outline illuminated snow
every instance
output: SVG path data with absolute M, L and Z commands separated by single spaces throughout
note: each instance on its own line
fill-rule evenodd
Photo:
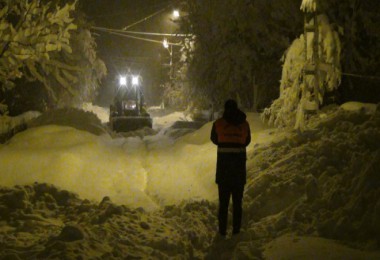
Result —
M 98 137 L 87 132 L 68 127 L 49 125 L 30 129 L 15 136 L 0 152 L 1 184 L 9 186 L 19 184 L 29 184 L 35 182 L 45 182 L 57 185 L 62 188 L 76 192 L 82 197 L 91 199 L 100 200 L 105 196 L 111 196 L 115 202 L 135 205 L 140 204 L 145 204 L 149 205 L 150 201 L 143 192 L 146 184 L 146 172 L 142 166 L 141 157 L 141 149 L 136 149 L 135 144 L 132 140 L 124 140 L 120 142 L 111 139 L 106 136 Z M 133 146 L 133 150 L 124 149 L 127 146 Z
M 216 147 L 208 140 L 211 129 L 211 123 L 206 124 L 202 128 L 175 141 L 170 136 L 170 126 L 177 120 L 186 119 L 183 113 L 175 112 L 154 119 L 155 128 L 162 130 L 155 136 L 148 136 L 143 139 L 136 137 L 111 139 L 108 135 L 96 136 L 90 133 L 69 127 L 51 125 L 29 129 L 16 135 L 0 152 L 1 183 L 8 186 L 38 182 L 46 182 L 77 193 L 83 198 L 87 198 L 99 201 L 105 196 L 110 196 L 114 202 L 129 205 L 134 207 L 155 208 L 156 203 L 163 204 L 177 203 L 185 199 L 205 199 L 213 201 L 217 199 L 217 192 L 215 183 Z M 249 120 L 253 126 L 253 139 L 263 127 L 257 116 L 250 114 Z M 86 106 L 91 111 L 98 111 L 102 118 L 106 117 L 105 112 L 96 107 Z M 263 142 L 265 138 L 262 134 L 259 141 Z
M 80 195 L 82 199 L 96 200 L 79 216 L 74 215 L 79 206 L 74 200 L 69 206 L 48 208 L 46 202 L 34 201 L 33 186 L 10 188 L 0 199 L 4 203 L 4 197 L 20 203 L 19 194 L 24 194 L 20 201 L 33 203 L 32 214 L 12 214 L 12 222 L 1 221 L 0 234 L 12 254 L 21 255 L 31 249 L 49 254 L 49 248 L 67 256 L 73 255 L 94 258 L 106 258 L 117 247 L 120 255 L 130 254 L 145 259 L 155 252 L 164 259 L 174 256 L 181 259 L 202 258 L 206 255 L 211 259 L 218 259 L 222 254 L 233 259 L 247 259 L 258 255 L 256 242 L 263 237 L 278 237 L 263 247 L 265 259 L 277 258 L 279 247 L 283 258 L 292 259 L 296 256 L 310 257 L 310 252 L 317 251 L 322 258 L 331 257 L 342 259 L 355 255 L 364 259 L 378 259 L 380 253 L 360 251 L 337 245 L 333 240 L 315 237 L 314 222 L 302 222 L 303 210 L 317 209 L 306 216 L 317 219 L 319 224 L 338 223 L 337 219 L 356 216 L 360 217 L 363 212 L 354 202 L 375 193 L 363 192 L 367 178 L 375 175 L 378 171 L 378 144 L 380 140 L 377 121 L 379 115 L 375 105 L 350 102 L 326 111 L 314 119 L 315 129 L 302 135 L 289 131 L 269 129 L 262 124 L 257 114 L 248 113 L 248 119 L 251 125 L 252 143 L 248 148 L 247 183 L 244 198 L 244 232 L 241 237 L 223 241 L 211 240 L 216 231 L 216 187 L 214 180 L 216 147 L 210 144 L 209 138 L 211 123 L 183 136 L 173 135 L 176 129 L 170 128 L 174 121 L 185 116 L 178 112 L 157 117 L 157 134 L 149 136 L 119 137 L 112 139 L 109 135 L 98 136 L 69 127 L 51 125 L 30 129 L 15 136 L 6 144 L 0 145 L 0 183 L 4 186 L 46 182 Z M 51 243 L 69 221 L 74 219 L 88 237 L 74 243 Z M 127 205 L 131 208 L 142 207 L 146 210 L 158 209 L 150 212 L 127 209 L 121 214 L 115 216 L 109 215 L 104 223 L 98 224 L 103 208 L 99 200 L 108 195 L 114 203 Z M 314 194 L 306 182 L 318 180 L 321 203 L 308 201 L 307 197 Z M 349 202 L 343 207 L 331 208 L 331 214 L 322 214 L 328 205 L 341 202 L 340 197 L 332 196 L 338 192 Z M 375 208 L 376 200 L 368 199 L 368 211 L 374 223 L 379 223 Z M 293 224 L 301 236 L 296 236 L 283 232 Z M 340 226 L 343 235 L 356 223 L 347 223 L 348 227 Z M 366 235 L 364 229 L 357 228 L 355 234 Z M 351 183 L 353 187 L 348 193 L 341 192 L 352 186 L 343 186 Z M 38 198 L 47 200 L 54 192 Z M 2 206 L 2 213 L 13 209 Z M 56 212 L 67 212 L 62 217 Z M 110 203 L 110 209 L 119 207 Z

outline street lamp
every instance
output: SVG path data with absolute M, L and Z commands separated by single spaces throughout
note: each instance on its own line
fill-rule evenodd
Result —
M 163 43 L 164 48 L 167 49 L 170 55 L 170 77 L 171 79 L 173 75 L 172 71 L 173 73 L 172 63 L 173 59 L 172 54 L 173 53 L 172 50 L 172 44 L 170 44 L 166 38 L 164 38 Z
M 179 10 L 173 10 L 173 15 L 174 19 L 176 19 L 180 17 L 180 14 Z
M 168 49 L 169 45 L 169 44 L 166 38 L 164 38 L 163 43 L 164 48 Z
M 163 43 L 164 48 L 167 49 L 170 55 L 170 67 L 172 64 L 172 44 L 170 44 L 166 38 L 164 38 Z

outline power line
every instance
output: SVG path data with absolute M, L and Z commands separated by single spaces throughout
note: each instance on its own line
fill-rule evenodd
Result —
M 111 34 L 133 39 L 162 44 L 163 42 L 161 41 L 145 38 L 128 35 L 128 33 L 131 34 L 149 35 L 156 36 L 167 36 L 172 37 L 170 36 L 187 37 L 192 36 L 192 34 L 178 34 L 160 33 L 144 32 L 128 31 L 122 30 L 112 29 L 101 27 L 97 27 L 93 26 L 92 29 L 104 32 Z M 363 75 L 351 73 L 342 73 L 342 75 L 353 77 L 369 79 L 376 80 L 380 80 L 380 76 L 375 76 Z M 174 43 L 168 42 L 169 45 L 179 46 L 183 46 L 179 43 Z
M 92 29 L 104 32 L 111 34 L 120 36 L 133 39 L 162 44 L 162 41 L 158 41 L 156 40 L 129 35 L 126 33 L 135 34 L 161 36 L 174 36 L 185 37 L 190 36 L 192 35 L 178 34 L 156 33 L 130 31 L 126 31 L 128 29 L 151 18 L 156 15 L 164 11 L 172 5 L 167 5 L 167 6 L 142 19 L 127 26 L 122 29 L 124 30 L 119 30 L 100 27 L 93 26 Z M 181 46 L 181 44 L 177 43 L 169 43 L 171 42 L 167 43 L 170 45 Z
M 166 7 L 165 7 L 154 13 L 138 21 L 123 28 L 125 30 L 126 30 L 140 23 L 145 21 L 162 12 L 169 8 L 169 7 L 173 5 L 172 1 L 168 1 L 166 4 Z M 176 2 L 178 1 L 173 1 L 175 2 Z
M 380 77 L 378 76 L 374 76 L 364 75 L 349 73 L 342 73 L 342 75 L 350 76 L 353 77 L 362 78 L 376 80 L 380 80 Z
M 169 5 L 152 14 L 140 20 L 125 27 L 122 29 L 126 30 L 140 23 L 144 22 L 149 19 L 158 14 L 164 11 L 171 6 Z
M 104 32 L 108 32 L 107 33 L 111 34 L 128 38 L 132 38 L 133 39 L 145 41 L 155 43 L 163 44 L 163 42 L 161 41 L 145 38 L 134 36 L 122 33 L 115 32 L 111 30 L 107 29 L 103 29 L 100 31 Z M 167 44 L 177 46 L 183 46 L 179 43 L 170 43 L 170 42 Z
M 111 29 L 109 28 L 92 26 L 92 30 L 93 29 L 101 31 L 107 31 L 120 33 L 127 34 L 134 34 L 143 35 L 158 36 L 177 37 L 189 37 L 193 35 L 191 34 L 182 34 L 164 33 L 145 32 L 131 31 L 129 31 L 117 29 Z

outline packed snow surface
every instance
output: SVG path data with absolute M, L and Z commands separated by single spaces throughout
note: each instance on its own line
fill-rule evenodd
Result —
M 200 130 L 203 134 L 196 138 L 190 136 L 185 140 L 173 145 L 173 141 L 162 143 L 167 137 L 158 135 L 141 139 L 137 136 L 126 138 L 122 137 L 113 139 L 108 135 L 97 136 L 88 132 L 65 126 L 49 125 L 31 128 L 15 136 L 0 151 L 0 159 L 1 183 L 6 186 L 21 185 L 37 182 L 46 182 L 77 193 L 83 198 L 99 201 L 106 196 L 110 196 L 113 202 L 133 207 L 155 208 L 157 204 L 152 201 L 151 197 L 155 198 L 160 204 L 175 203 L 186 199 L 195 198 L 212 200 L 216 199 L 216 188 L 213 182 L 216 153 L 215 148 L 208 140 L 208 136 L 211 129 L 209 123 Z M 167 124 L 171 124 L 184 113 L 177 112 L 158 120 L 161 127 Z
M 280 252 L 283 259 L 344 259 L 349 256 L 353 259 L 379 259 L 380 209 L 380 149 L 380 115 L 378 106 L 353 103 L 327 108 L 311 118 L 307 130 L 303 132 L 270 129 L 262 124 L 257 114 L 247 113 L 252 133 L 252 144 L 248 147 L 247 182 L 244 197 L 243 231 L 240 235 L 223 240 L 217 237 L 217 189 L 214 183 L 215 173 L 216 147 L 209 142 L 211 122 L 198 129 L 177 129 L 172 121 L 187 120 L 185 115 L 178 113 L 156 114 L 153 120 L 157 120 L 153 131 L 144 130 L 128 135 L 93 134 L 85 130 L 85 119 L 80 127 L 46 124 L 40 121 L 38 125 L 16 135 L 0 148 L 0 222 L 0 258 L 27 259 L 31 256 L 40 259 L 64 258 L 121 259 L 130 258 L 153 259 L 278 259 Z
M 31 128 L 14 136 L 0 152 L 1 183 L 6 186 L 21 185 L 37 182 L 46 182 L 77 193 L 83 198 L 99 201 L 106 196 L 110 196 L 113 202 L 134 207 L 155 208 L 157 203 L 161 204 L 168 204 L 177 203 L 185 199 L 199 199 L 216 200 L 216 186 L 213 181 L 215 177 L 216 153 L 216 148 L 209 140 L 211 128 L 211 123 L 205 124 L 202 128 L 175 141 L 172 136 L 174 129 L 170 129 L 174 122 L 181 120 L 190 120 L 182 112 L 174 112 L 167 115 L 163 115 L 154 119 L 154 127 L 161 131 L 156 135 L 141 138 L 137 136 L 112 138 L 107 134 L 98 136 L 72 127 L 53 125 L 47 125 Z M 249 114 L 254 136 L 264 128 L 253 114 Z M 105 119 L 104 111 L 98 108 L 92 109 L 87 105 L 87 111 L 98 112 Z M 83 121 L 76 119 L 81 123 L 83 129 Z M 152 202 L 153 197 L 158 203 Z M 66 121 L 61 118 L 60 122 Z

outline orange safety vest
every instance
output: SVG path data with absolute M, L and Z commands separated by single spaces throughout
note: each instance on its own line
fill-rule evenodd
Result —
M 219 144 L 223 143 L 234 144 L 245 145 L 249 132 L 249 126 L 247 122 L 245 121 L 242 123 L 238 125 L 234 125 L 227 122 L 224 118 L 219 118 L 215 123 L 215 128 L 217 135 Z

